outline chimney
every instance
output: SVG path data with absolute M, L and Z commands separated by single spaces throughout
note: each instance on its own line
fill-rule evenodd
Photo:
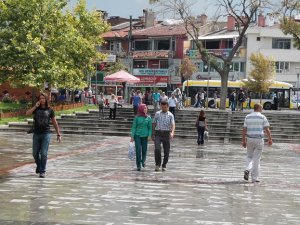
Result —
M 208 18 L 206 14 L 202 14 L 200 17 L 200 21 L 201 25 L 205 25 L 207 22 L 207 18 Z
M 233 16 L 229 15 L 228 14 L 227 21 L 227 29 L 228 31 L 232 31 L 235 30 L 235 26 L 236 22 Z
M 143 11 L 145 20 L 145 28 L 153 27 L 155 24 L 155 12 L 151 11 L 153 10 L 144 9 Z
M 258 25 L 257 23 L 258 27 L 265 27 L 266 23 L 266 19 L 262 14 L 261 12 L 258 16 Z

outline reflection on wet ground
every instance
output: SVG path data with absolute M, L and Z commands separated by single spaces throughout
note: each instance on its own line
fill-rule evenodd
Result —
M 299 224 L 300 218 L 299 210 L 300 204 L 300 177 L 298 173 L 300 166 L 300 146 L 295 144 L 276 144 L 271 148 L 266 146 L 264 151 L 261 169 L 261 183 L 257 184 L 248 183 L 243 180 L 243 169 L 245 154 L 245 150 L 238 145 L 210 142 L 205 146 L 198 147 L 195 142 L 179 140 L 173 140 L 169 164 L 166 172 L 154 172 L 153 143 L 149 145 L 147 164 L 146 168 L 140 172 L 135 171 L 135 162 L 127 160 L 127 147 L 129 139 L 125 137 L 65 136 L 63 143 L 59 144 L 53 141 L 50 147 L 47 177 L 43 179 L 38 178 L 34 173 L 35 168 L 31 154 L 31 136 L 27 135 L 0 133 L 0 170 L 1 174 L 0 185 L 0 224 L 28 225 L 81 224 L 113 225 L 126 224 L 176 224 L 180 225 L 187 224 Z

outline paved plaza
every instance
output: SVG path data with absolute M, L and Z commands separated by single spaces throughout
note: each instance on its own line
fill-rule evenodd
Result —
M 231 224 L 300 224 L 300 144 L 280 144 L 274 143 L 273 147 L 266 146 L 263 155 L 261 170 L 261 183 L 255 184 L 243 181 L 245 150 L 240 145 L 216 142 L 208 142 L 206 146 L 198 147 L 194 141 L 173 140 L 169 163 L 166 172 L 154 172 L 153 142 L 150 143 L 146 168 L 140 172 L 135 170 L 135 163 L 127 158 L 128 137 L 64 136 L 63 143 L 56 143 L 53 137 L 50 148 L 46 179 L 39 178 L 34 172 L 35 168 L 31 154 L 32 135 L 8 133 L 0 133 L 0 224 L 27 225 L 65 225 L 69 224 L 126 225 L 156 225 Z

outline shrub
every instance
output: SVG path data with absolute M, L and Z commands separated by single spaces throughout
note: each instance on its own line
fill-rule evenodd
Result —
M 3 97 L 2 102 L 7 103 L 16 103 L 17 102 L 16 99 L 8 95 L 7 95 Z
M 28 105 L 29 103 L 29 101 L 27 99 L 23 98 L 19 100 L 19 103 L 23 105 Z

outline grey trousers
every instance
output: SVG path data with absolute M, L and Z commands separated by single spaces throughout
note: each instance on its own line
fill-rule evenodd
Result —
M 247 149 L 246 166 L 246 170 L 250 171 L 252 180 L 254 182 L 258 180 L 260 165 L 260 161 L 263 149 L 264 141 L 265 140 L 261 139 L 247 138 Z
M 162 157 L 161 156 L 161 143 L 163 146 L 164 152 L 164 156 L 162 166 L 163 167 L 165 168 L 168 162 L 170 149 L 170 132 L 164 132 L 156 131 L 155 138 L 155 160 L 156 166 L 161 166 Z

